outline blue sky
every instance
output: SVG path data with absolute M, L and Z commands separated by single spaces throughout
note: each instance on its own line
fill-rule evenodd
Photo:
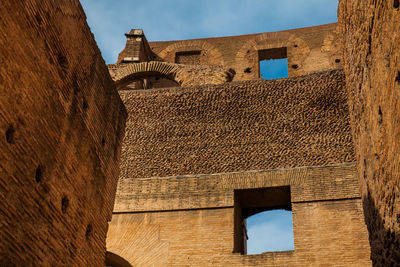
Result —
M 266 251 L 277 251 L 292 250 L 294 249 L 293 230 L 292 215 L 291 211 L 281 210 L 273 210 L 264 212 L 252 216 L 247 219 L 247 233 L 249 238 L 247 242 L 247 254 L 257 254 Z
M 264 60 L 260 61 L 260 70 L 261 78 L 266 79 L 276 79 L 281 78 L 288 77 L 288 73 L 287 58 L 283 58 L 285 59 L 278 59 Z
M 236 35 L 276 31 L 331 23 L 337 21 L 337 10 L 338 0 L 143 0 L 139 1 L 119 0 L 81 0 L 89 24 L 104 58 L 107 64 L 115 63 L 119 52 L 124 48 L 126 40 L 124 33 L 128 32 L 133 28 L 142 28 L 149 41 L 163 41 Z M 259 214 L 248 220 L 248 232 L 250 239 L 248 245 L 249 254 L 254 254 L 266 251 L 293 249 L 293 232 L 290 212 L 276 211 L 265 214 Z M 285 76 L 285 67 L 286 61 L 278 61 L 269 67 L 269 72 L 276 76 L 267 77 L 265 73 L 263 78 L 273 78 Z
M 126 40 L 124 34 L 132 28 L 143 28 L 148 41 L 162 41 L 236 35 L 275 31 L 311 26 L 335 22 L 337 21 L 337 11 L 338 0 L 197 0 L 143 0 L 139 1 L 125 0 L 80 0 L 86 13 L 88 22 L 105 59 L 107 63 L 115 63 L 118 53 L 124 48 Z

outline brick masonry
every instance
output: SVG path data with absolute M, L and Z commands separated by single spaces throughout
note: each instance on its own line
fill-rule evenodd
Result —
M 339 4 L 339 23 L 278 32 L 228 37 L 148 43 L 142 31 L 130 31 L 126 46 L 117 61 L 148 61 L 182 62 L 236 70 L 235 82 L 221 86 L 210 85 L 156 90 L 120 92 L 129 111 L 128 131 L 122 153 L 123 160 L 115 213 L 108 234 L 108 248 L 137 265 L 176 266 L 311 266 L 326 265 L 349 266 L 370 266 L 369 254 L 375 266 L 394 266 L 400 262 L 399 223 L 399 125 L 398 121 L 400 72 L 399 57 L 399 1 L 367 1 L 341 0 Z M 53 0 L 17 2 L 1 1 L 0 60 L 0 126 L 4 135 L 0 141 L 0 266 L 42 265 L 104 266 L 105 238 L 113 204 L 120 151 L 126 113 L 88 26 L 81 6 L 77 0 L 58 2 Z M 295 251 L 243 255 L 233 253 L 235 213 L 234 189 L 290 185 L 295 241 Z M 254 80 L 259 77 L 259 60 L 266 57 L 277 58 L 287 56 L 290 79 L 271 81 Z M 180 84 L 163 78 L 152 77 L 132 83 L 130 89 L 171 87 Z M 361 200 L 355 177 L 355 158 L 361 189 Z M 195 85 L 196 80 L 182 75 L 181 80 L 191 80 L 185 85 Z M 203 71 L 188 75 L 203 75 L 203 83 L 209 83 Z M 345 66 L 347 94 L 343 72 L 336 69 Z M 355 144 L 353 151 L 349 117 Z M 366 228 L 369 232 L 370 249 Z
M 286 47 L 288 62 L 288 67 L 289 77 L 297 76 L 311 73 L 317 71 L 342 68 L 342 54 L 338 44 L 337 25 L 336 23 L 324 25 L 276 32 L 253 34 L 237 36 L 161 42 L 150 42 L 148 45 L 152 54 L 140 57 L 167 62 L 176 63 L 177 58 L 181 55 L 196 55 L 196 60 L 185 61 L 193 64 L 198 62 L 201 65 L 221 66 L 224 68 L 232 68 L 237 72 L 234 81 L 238 81 L 255 79 L 259 77 L 259 64 L 260 56 L 259 52 L 265 50 Z M 132 39 L 128 39 L 125 49 L 119 54 L 118 63 L 122 61 L 125 57 L 129 57 L 140 52 L 139 48 L 134 51 L 129 49 L 133 44 L 139 42 Z
M 344 62 L 349 100 L 352 130 L 355 142 L 355 148 L 358 167 L 358 174 L 361 186 L 365 216 L 370 236 L 372 259 L 375 266 L 398 266 L 400 262 L 400 129 L 399 117 L 400 113 L 400 9 L 398 0 L 384 1 L 372 1 L 340 0 L 338 16 L 343 40 Z
M 321 167 L 303 167 L 291 169 L 278 169 L 206 175 L 200 175 L 154 178 L 147 178 L 125 179 L 120 183 L 115 205 L 114 212 L 133 212 L 192 209 L 230 207 L 234 207 L 233 190 L 238 189 L 273 187 L 290 185 L 292 202 L 303 202 L 350 198 L 360 198 L 358 181 L 356 180 L 354 163 Z
M 87 24 L 85 15 L 78 1 L 73 0 L 61 1 L 44 0 L 40 1 L 29 0 L 23 1 L 3 0 L 0 4 L 0 130 L 0 266 L 104 266 L 106 248 L 105 238 L 113 206 L 117 181 L 121 142 L 124 132 L 126 112 Z
M 176 88 L 119 91 L 128 111 L 127 129 L 122 150 L 121 172 L 113 217 L 107 237 L 107 249 L 137 266 L 316 266 L 320 265 L 341 266 L 371 266 L 367 229 L 363 221 L 362 205 L 356 173 L 343 71 L 332 70 L 298 77 L 268 81 L 258 80 L 227 83 L 215 86 L 211 85 Z M 234 189 L 266 188 L 290 185 L 294 232 L 295 251 L 271 252 L 255 255 L 244 255 L 234 252 L 238 234 L 235 213 L 236 207 Z
M 116 202 L 116 206 L 108 235 L 107 244 L 108 250 L 121 256 L 134 265 L 143 266 L 274 266 L 370 266 L 368 236 L 364 222 L 355 165 L 350 163 L 322 167 L 307 167 L 209 175 L 203 175 L 125 180 L 119 191 Z M 282 186 L 289 185 L 291 189 L 291 200 L 295 250 L 291 251 L 277 252 L 267 252 L 256 255 L 244 255 L 232 252 L 234 248 L 234 201 L 233 190 L 239 189 Z
M 221 84 L 232 81 L 235 74 L 234 70 L 227 69 L 225 70 L 218 66 L 187 65 L 154 61 L 149 62 L 133 63 L 126 63 L 112 64 L 108 65 L 110 74 L 117 86 L 118 90 L 130 90 L 126 87 L 131 85 L 133 80 L 149 78 L 156 76 L 160 76 L 176 82 L 179 86 L 193 86 L 209 84 Z
M 120 181 L 129 178 L 159 177 L 195 174 L 221 173 L 254 170 L 335 164 L 354 161 L 353 146 L 351 138 L 347 104 L 347 96 L 344 86 L 343 71 L 338 70 L 287 79 L 234 82 L 218 86 L 213 85 L 179 88 L 119 91 L 129 114 L 122 152 Z

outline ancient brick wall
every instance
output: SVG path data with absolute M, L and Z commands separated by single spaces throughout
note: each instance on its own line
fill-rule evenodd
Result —
M 400 112 L 400 11 L 398 0 L 382 1 L 375 1 L 341 0 L 338 11 L 344 50 L 345 68 L 351 118 L 352 130 L 355 142 L 358 171 L 363 199 L 365 218 L 369 229 L 372 257 L 375 266 L 397 266 L 400 261 L 400 164 L 400 124 L 399 120 Z
M 311 74 L 313 75 L 277 80 L 263 80 L 227 83 L 223 85 L 129 91 L 119 91 L 129 113 L 122 152 L 120 181 L 127 178 L 159 177 L 192 174 L 223 173 L 228 172 L 291 167 L 324 165 L 354 161 L 347 105 L 347 97 L 344 87 L 344 76 L 342 71 L 338 70 Z
M 334 266 L 370 266 L 368 236 L 364 222 L 355 166 L 354 162 L 322 167 L 308 167 L 207 175 L 198 175 L 174 177 L 127 179 L 120 183 L 113 217 L 107 237 L 107 249 L 129 261 L 132 265 L 145 266 L 149 265 L 160 266 L 315 266 L 325 265 Z M 290 186 L 295 250 L 280 252 L 267 252 L 255 255 L 243 255 L 239 253 L 233 253 L 235 240 L 235 208 L 234 191 L 238 189 L 265 188 L 273 188 L 281 186 Z
M 293 202 L 303 202 L 353 198 L 360 198 L 358 181 L 354 179 L 355 175 L 354 162 L 337 166 L 335 165 L 326 168 L 322 167 L 306 167 L 291 169 L 278 169 L 266 171 L 253 171 L 224 174 L 190 175 L 154 178 L 141 178 L 125 179 L 120 182 L 115 204 L 114 213 L 130 212 L 159 211 L 234 207 L 234 190 L 240 189 L 273 187 L 291 185 L 291 197 Z
M 261 80 L 228 83 L 216 86 L 200 86 L 179 88 L 119 91 L 129 113 L 122 154 L 121 171 L 113 217 L 107 237 L 107 249 L 135 265 L 174 266 L 308 266 L 328 264 L 339 266 L 367 266 L 371 265 L 367 230 L 363 220 L 362 205 L 356 173 L 351 136 L 343 71 L 333 70 L 299 77 L 269 81 Z M 237 193 L 241 190 L 290 187 L 289 204 L 293 217 L 295 251 L 261 253 L 257 255 L 243 255 L 237 252 L 244 251 L 241 220 L 245 203 L 238 202 Z
M 237 81 L 254 79 L 259 77 L 259 60 L 266 59 L 274 59 L 284 57 L 288 57 L 288 69 L 289 77 L 307 74 L 312 72 L 340 68 L 342 67 L 342 63 L 341 52 L 337 43 L 338 39 L 336 29 L 336 23 L 318 26 L 284 31 L 237 36 L 161 42 L 149 42 L 152 53 L 151 60 L 157 60 L 175 63 L 195 63 L 203 65 L 218 65 L 227 68 L 233 68 L 237 74 L 233 81 Z M 128 48 L 129 40 L 127 46 L 119 55 L 118 62 L 131 55 Z M 281 50 L 275 48 L 285 48 L 283 55 Z
M 232 69 L 223 69 L 219 66 L 187 65 L 154 61 L 149 62 L 109 64 L 108 67 L 109 71 L 112 78 L 115 82 L 118 90 L 144 89 L 132 87 L 132 81 L 146 78 L 147 83 L 151 86 L 145 88 L 155 88 L 150 83 L 155 83 L 156 87 L 161 85 L 160 81 L 151 80 L 147 78 L 165 77 L 176 83 L 174 87 L 181 86 L 191 86 L 211 84 L 221 84 L 232 81 L 235 73 Z
M 58 1 L 44 0 L 12 1 L 5 0 L 0 2 L 0 130 L 0 266 L 104 266 L 105 250 L 105 238 L 114 202 L 120 154 L 120 144 L 123 136 L 126 116 L 125 110 L 88 26 L 82 8 L 77 0 Z

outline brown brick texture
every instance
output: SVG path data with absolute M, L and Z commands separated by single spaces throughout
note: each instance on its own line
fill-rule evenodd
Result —
M 352 129 L 355 142 L 355 148 L 364 207 L 365 217 L 369 229 L 372 259 L 375 266 L 398 266 L 400 262 L 400 122 L 400 11 L 398 0 L 383 1 L 351 0 L 341 0 L 339 6 L 339 22 L 343 39 L 344 61 Z
M 230 172 L 266 169 L 324 165 L 354 161 L 353 146 L 350 131 L 349 118 L 343 71 L 335 70 L 287 79 L 234 82 L 216 86 L 203 86 L 179 88 L 126 91 L 119 91 L 129 113 L 122 152 L 121 173 L 120 180 L 129 178 L 160 177 L 193 174 L 225 173 Z
M 105 249 L 105 238 L 113 206 L 118 174 L 118 162 L 120 155 L 120 145 L 124 131 L 126 112 L 87 24 L 85 14 L 77 0 L 56 1 L 47 0 L 39 1 L 29 0 L 25 1 L 3 0 L 0 5 L 0 178 L 0 266 L 104 266 Z
M 371 266 L 367 229 L 363 220 L 362 205 L 356 172 L 343 70 L 332 70 L 292 78 L 269 81 L 257 80 L 228 83 L 216 86 L 211 85 L 177 88 L 119 91 L 128 111 L 127 129 L 122 150 L 121 172 L 113 217 L 107 237 L 107 249 L 138 266 Z M 235 203 L 234 191 L 238 189 L 266 188 L 290 185 L 294 232 L 295 251 L 269 252 L 256 255 L 243 255 L 235 252 Z
M 157 76 L 165 77 L 175 82 L 181 86 L 192 86 L 210 84 L 221 84 L 232 81 L 235 74 L 234 71 L 229 70 L 224 70 L 219 66 L 184 65 L 157 61 L 151 61 L 149 62 L 112 64 L 108 65 L 109 71 L 112 78 L 116 83 L 118 90 L 129 90 L 129 84 L 134 80 Z M 146 82 L 151 83 L 151 79 Z M 157 84 L 160 85 L 160 84 L 157 80 Z
M 226 68 L 232 68 L 237 72 L 234 81 L 238 81 L 255 79 L 259 77 L 259 51 L 283 47 L 287 47 L 288 69 L 289 77 L 303 75 L 318 71 L 340 68 L 342 68 L 342 54 L 338 44 L 337 23 L 330 24 L 284 31 L 254 34 L 226 37 L 210 38 L 187 40 L 156 42 L 149 43 L 152 53 L 152 60 L 164 61 L 177 64 L 176 59 L 183 55 L 196 55 L 196 60 L 191 59 L 181 63 L 205 65 L 220 66 Z M 129 49 L 131 40 L 127 40 L 126 48 L 119 54 L 118 62 L 121 62 L 124 57 L 129 57 L 134 55 Z
M 128 179 L 121 184 L 117 195 L 115 212 L 112 219 L 107 237 L 107 249 L 121 256 L 135 266 L 371 266 L 367 230 L 364 221 L 355 164 L 349 163 L 320 167 L 306 167 L 207 175 L 200 175 L 156 178 Z M 290 186 L 295 251 L 267 252 L 256 255 L 242 255 L 238 253 L 231 253 L 234 249 L 234 190 L 278 186 Z
M 154 178 L 135 178 L 122 180 L 119 185 L 115 203 L 114 212 L 138 212 L 217 208 L 234 206 L 234 190 L 285 186 L 289 185 L 291 189 L 291 196 L 292 202 L 308 202 L 313 201 L 336 200 L 350 198 L 360 198 L 358 182 L 355 178 L 355 163 L 347 163 L 320 167 L 304 167 L 289 169 L 278 169 L 204 175 L 189 175 Z

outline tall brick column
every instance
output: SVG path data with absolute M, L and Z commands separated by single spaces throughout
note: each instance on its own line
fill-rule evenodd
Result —
M 344 60 L 347 88 L 349 95 L 349 104 L 353 137 L 355 143 L 359 177 L 363 199 L 365 218 L 369 230 L 371 249 L 371 257 L 375 266 L 397 266 L 400 262 L 400 98 L 400 9 L 398 0 L 377 1 L 365 0 L 341 0 L 339 6 L 339 21 L 343 38 Z
M 104 266 L 105 252 L 105 238 L 113 206 L 119 169 L 120 146 L 124 131 L 126 112 L 108 72 L 107 68 L 86 22 L 86 17 L 78 0 L 29 0 L 25 1 L 1 0 L 0 5 L 0 186 L 0 266 Z

